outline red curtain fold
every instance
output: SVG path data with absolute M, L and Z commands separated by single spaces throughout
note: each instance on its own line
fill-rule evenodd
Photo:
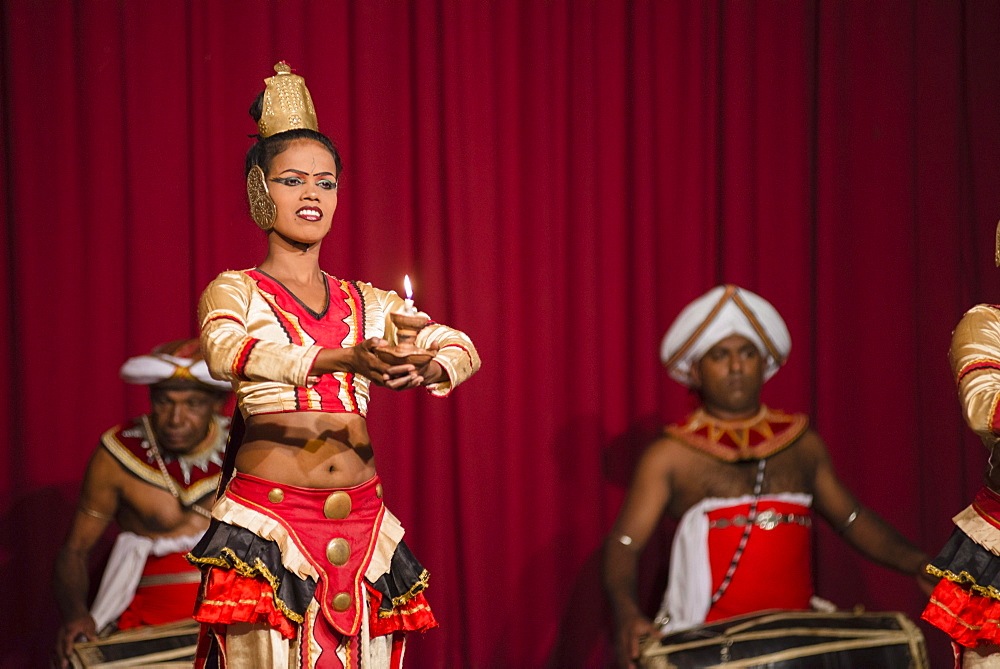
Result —
M 453 2 L 177 2 L 6 0 L 0 5 L 0 163 L 3 173 L 5 355 L 0 362 L 7 400 L 0 409 L 0 552 L 5 600 L 17 606 L 0 657 L 4 667 L 42 663 L 52 645 L 56 616 L 47 580 L 69 521 L 85 464 L 102 430 L 146 409 L 145 393 L 116 378 L 121 361 L 165 341 L 195 334 L 195 302 L 204 285 L 221 270 L 250 267 L 263 256 L 265 240 L 248 219 L 241 164 L 254 127 L 246 111 L 275 62 L 287 59 L 308 81 L 321 121 L 346 160 L 339 209 L 322 253 L 327 271 L 395 290 L 410 273 L 421 309 L 470 333 L 483 356 L 483 370 L 445 401 L 375 389 L 370 423 L 388 503 L 407 528 L 407 541 L 432 573 L 428 596 L 443 627 L 413 640 L 406 658 L 413 666 L 600 666 L 608 661 L 608 615 L 599 584 L 599 550 L 644 441 L 693 402 L 658 366 L 659 339 L 682 306 L 719 282 L 736 282 L 769 298 L 788 321 L 794 343 L 790 362 L 764 390 L 769 405 L 811 414 L 845 483 L 865 502 L 931 554 L 940 547 L 980 480 L 986 456 L 961 421 L 946 358 L 950 332 L 967 306 L 1000 299 L 991 241 L 1000 206 L 999 6 L 993 3 L 717 2 Z M 919 614 L 924 600 L 911 580 L 866 562 L 825 529 L 818 530 L 815 571 L 820 594 L 839 604 Z M 654 610 L 664 579 L 669 523 L 643 558 L 643 605 Z M 947 653 L 942 637 L 927 630 L 934 652 Z

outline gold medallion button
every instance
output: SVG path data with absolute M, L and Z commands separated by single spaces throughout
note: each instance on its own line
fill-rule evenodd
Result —
M 352 600 L 350 593 L 346 592 L 341 592 L 333 597 L 333 605 L 335 609 L 340 612 L 346 611 L 351 606 Z
M 329 519 L 344 519 L 350 514 L 352 507 L 352 501 L 350 495 L 342 491 L 333 492 L 326 500 L 323 509 L 325 517 Z
M 376 484 L 376 494 L 377 498 L 382 499 L 383 495 L 383 488 L 381 483 Z
M 339 567 L 344 565 L 349 561 L 351 550 L 349 544 L 346 539 L 337 537 L 329 542 L 326 551 L 327 558 L 332 564 Z
M 282 502 L 284 498 L 284 493 L 282 489 L 278 488 L 274 488 L 269 491 L 267 496 L 269 501 L 276 504 Z

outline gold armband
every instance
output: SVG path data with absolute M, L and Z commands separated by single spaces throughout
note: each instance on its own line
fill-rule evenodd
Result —
M 108 522 L 112 522 L 114 520 L 113 516 L 108 515 L 88 508 L 81 505 L 82 506 L 78 506 L 78 511 L 85 514 L 97 519 Z

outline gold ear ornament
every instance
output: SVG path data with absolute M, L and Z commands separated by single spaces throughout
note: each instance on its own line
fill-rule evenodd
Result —
M 260 166 L 254 165 L 247 176 L 247 192 L 251 216 L 255 223 L 263 230 L 267 231 L 273 228 L 275 222 L 277 210 L 275 203 L 270 196 L 264 173 Z

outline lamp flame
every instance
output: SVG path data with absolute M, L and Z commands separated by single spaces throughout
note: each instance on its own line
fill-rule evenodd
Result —
M 412 299 L 412 287 L 410 279 L 408 275 L 404 275 L 404 288 L 406 295 L 406 299 Z

